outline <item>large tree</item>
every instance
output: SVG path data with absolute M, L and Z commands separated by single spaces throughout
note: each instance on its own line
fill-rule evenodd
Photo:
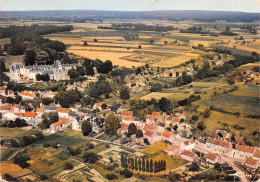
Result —
M 139 138 L 143 137 L 143 133 L 141 129 L 138 129 L 136 132 L 136 137 Z
M 130 99 L 130 94 L 128 88 L 124 87 L 120 90 L 120 99 L 122 99 L 126 100 Z
M 86 120 L 82 122 L 82 126 L 81 127 L 83 135 L 85 136 L 89 135 L 90 132 L 92 132 L 92 126 L 89 121 Z
M 120 122 L 118 118 L 113 114 L 111 114 L 106 117 L 105 126 L 105 133 L 111 135 L 113 135 L 117 133 L 117 130 L 120 126 Z
M 130 136 L 134 134 L 136 134 L 137 129 L 135 124 L 133 123 L 131 123 L 128 127 L 128 135 Z

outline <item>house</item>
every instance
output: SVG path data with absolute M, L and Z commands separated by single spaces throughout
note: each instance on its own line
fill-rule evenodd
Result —
M 45 109 L 46 114 L 47 113 L 52 112 L 56 112 L 57 111 L 57 107 L 47 106 Z
M 187 117 L 188 115 L 185 111 L 183 112 L 182 113 L 180 117 L 178 118 L 183 119 L 185 120 Z
M 36 118 L 35 120 L 36 113 L 34 112 L 26 112 L 24 118 L 22 118 L 26 120 L 28 124 L 30 124 L 34 125 L 36 122 Z
M 186 140 L 186 141 L 181 142 L 180 147 L 180 151 L 188 150 L 191 151 L 195 146 L 195 145 L 194 141 L 190 140 Z
M 257 152 L 256 150 L 253 157 L 257 160 L 258 160 L 259 163 L 260 161 L 260 151 L 258 150 Z
M 63 125 L 62 121 L 59 121 L 51 124 L 49 129 L 48 132 L 52 133 L 56 133 L 58 131 L 63 129 L 62 126 Z
M 180 157 L 191 162 L 195 160 L 197 157 L 198 159 L 198 155 L 190 151 L 186 150 L 184 150 L 180 155 Z
M 123 123 L 121 123 L 121 127 L 118 129 L 118 133 L 122 135 L 126 132 L 128 132 L 128 126 L 130 125 Z
M 168 145 L 167 147 L 162 150 L 169 155 L 175 155 L 179 153 L 179 146 L 177 145 Z
M 20 104 L 15 104 L 13 109 L 14 113 L 25 113 L 25 108 Z
M 11 113 L 7 113 L 3 115 L 2 116 L 2 121 L 6 121 L 10 120 L 15 121 L 16 118 L 18 118 L 15 114 Z
M 164 123 L 160 122 L 159 121 L 158 127 L 157 125 L 158 131 L 162 133 L 164 131 L 165 125 Z
M 248 159 L 247 157 L 245 164 L 247 167 L 253 169 L 251 170 L 256 170 L 257 169 L 259 165 L 259 161 L 253 158 L 249 157 Z
M 240 158 L 245 159 L 249 157 L 253 157 L 255 150 L 255 148 L 253 147 L 246 146 L 240 145 L 236 145 L 234 150 L 233 157 L 238 158 Z
M 81 131 L 81 126 L 82 122 L 77 120 L 76 118 L 73 118 L 72 123 L 72 130 L 79 131 Z
M 26 92 L 22 91 L 20 94 L 20 97 L 21 95 L 22 99 L 27 100 L 31 100 L 35 98 L 35 95 L 31 92 Z
M 93 109 L 97 109 L 101 110 L 102 109 L 101 106 L 106 103 L 102 102 L 98 102 L 100 103 L 95 103 L 93 107 Z
M 201 153 L 207 154 L 208 152 L 206 144 L 206 141 L 201 138 L 200 138 L 196 140 L 195 139 L 195 143 L 194 150 L 195 150 Z
M 39 123 L 42 119 L 42 116 L 45 112 L 45 108 L 43 107 L 39 108 L 37 108 L 36 113 L 36 119 Z
M 5 105 L 1 105 L 0 107 L 0 111 L 2 114 L 11 113 L 9 112 L 13 113 L 13 106 L 10 104 L 3 104 Z
M 156 143 L 156 142 L 160 141 L 160 137 L 156 134 L 156 132 L 151 131 L 147 130 L 144 134 L 144 138 L 147 138 L 150 144 Z
M 174 142 L 174 137 L 173 133 L 166 130 L 162 133 L 162 140 L 165 140 L 169 142 Z
M 219 153 L 226 154 L 226 155 L 231 153 L 233 149 L 232 144 L 230 142 L 226 142 L 218 139 L 208 138 L 206 142 L 206 145 L 208 149 L 214 152 Z
M 144 129 L 143 127 L 144 132 L 149 131 L 156 132 L 157 131 L 157 127 L 152 125 L 146 125 L 145 127 L 144 125 Z
M 130 124 L 134 122 L 135 121 L 135 117 L 129 116 L 125 116 L 122 118 L 122 122 L 129 125 Z
M 177 125 L 179 124 L 180 120 L 180 118 L 178 117 L 172 117 L 172 126 Z
M 66 108 L 58 108 L 57 112 L 58 112 L 59 117 L 64 118 L 68 118 L 69 116 L 70 109 Z
M 122 118 L 123 117 L 128 116 L 133 116 L 133 111 L 131 111 L 123 110 L 121 113 Z
M 220 156 L 216 153 L 209 152 L 207 156 L 206 157 L 206 162 L 210 164 L 214 164 L 219 162 L 220 160 Z
M 244 141 L 244 137 L 238 137 L 235 142 L 237 144 L 241 145 L 245 145 Z

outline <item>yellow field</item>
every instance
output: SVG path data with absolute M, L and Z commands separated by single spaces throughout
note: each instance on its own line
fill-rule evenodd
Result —
M 121 59 L 123 57 L 133 55 L 130 53 L 110 52 L 100 51 L 75 50 L 70 50 L 70 49 L 66 52 L 72 53 L 79 56 L 91 59 L 99 59 L 103 61 L 110 60 L 113 64 L 114 65 L 118 65 L 121 67 L 133 68 L 131 67 L 133 66 L 137 67 L 145 65 L 143 64 L 145 63 L 141 63 L 129 61 Z
M 182 50 L 188 51 L 192 49 L 191 48 L 186 46 L 182 46 L 172 45 L 165 45 L 161 47 L 164 48 L 169 48 L 173 49 Z
M 60 36 L 56 37 L 51 37 L 45 36 L 45 38 L 47 38 L 51 40 L 56 40 L 64 43 L 65 44 L 77 44 L 81 42 L 82 40 L 81 38 L 75 37 L 58 37 Z
M 167 146 L 165 142 L 158 142 L 156 143 L 151 145 L 144 149 L 143 152 L 147 154 L 152 154 L 150 155 L 158 153 L 161 151 Z
M 168 98 L 173 94 L 171 93 L 163 93 L 157 92 L 153 92 L 149 94 L 142 97 L 141 98 L 141 99 L 148 100 L 153 99 L 151 98 L 157 99 L 161 99 L 161 97 L 165 97 Z
M 86 30 L 84 29 L 75 29 L 70 32 L 86 32 Z
M 4 162 L 0 162 L 0 172 L 2 177 L 5 173 L 14 173 L 19 171 L 23 169 L 19 166 L 15 164 L 11 163 Z
M 172 67 L 177 66 L 190 60 L 190 59 L 194 59 L 198 57 L 200 55 L 196 54 L 188 53 L 187 54 L 171 58 L 167 59 L 167 60 L 156 63 L 151 65 L 153 67 Z
M 93 41 L 95 39 L 99 40 L 97 41 L 102 41 L 107 40 L 105 41 L 111 40 L 112 41 L 119 40 L 123 41 L 125 39 L 123 37 L 117 36 L 113 36 L 109 37 L 82 37 L 83 40 L 88 41 Z
M 105 47 L 101 47 L 85 46 L 73 46 L 68 49 L 70 50 L 82 50 L 86 51 L 84 50 L 91 51 L 101 51 L 116 52 L 123 52 L 127 53 L 130 52 L 130 53 L 134 51 L 134 49 L 130 49 L 128 50 L 125 48 L 121 48 Z

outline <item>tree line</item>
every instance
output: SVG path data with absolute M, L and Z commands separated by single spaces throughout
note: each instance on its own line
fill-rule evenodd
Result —
M 130 169 L 132 170 L 146 172 L 152 173 L 156 173 L 167 170 L 166 169 L 166 162 L 165 160 L 153 161 L 152 159 L 148 160 L 150 159 L 145 160 L 144 156 L 143 156 L 140 158 L 135 157 L 135 158 L 127 156 L 128 155 L 121 154 L 121 166 L 126 169 Z

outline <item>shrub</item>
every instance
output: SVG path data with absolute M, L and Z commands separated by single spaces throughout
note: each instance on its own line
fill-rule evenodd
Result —
M 74 168 L 74 166 L 70 163 L 65 163 L 64 170 L 70 170 Z
M 126 176 L 124 177 L 126 178 L 131 178 L 133 176 L 133 172 L 128 170 L 129 169 L 125 169 L 122 171 L 120 171 L 120 175 Z
M 51 145 L 48 143 L 44 143 L 42 146 L 46 148 L 46 147 L 50 147 Z
M 119 179 L 118 178 L 118 176 L 114 174 L 106 174 L 106 178 L 109 180 Z

